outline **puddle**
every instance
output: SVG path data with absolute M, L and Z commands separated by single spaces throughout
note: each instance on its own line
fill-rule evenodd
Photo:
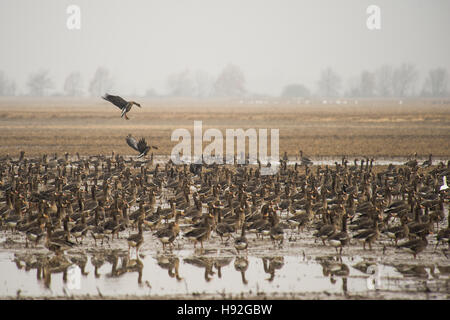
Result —
M 425 298 L 448 299 L 450 291 L 450 267 L 444 267 L 401 264 L 397 265 L 387 265 L 373 259 L 351 259 L 345 256 L 341 260 L 334 256 L 301 257 L 297 256 L 245 257 L 215 253 L 195 256 L 190 250 L 181 250 L 175 254 L 149 255 L 136 260 L 133 254 L 129 260 L 125 251 L 106 251 L 84 255 L 71 254 L 67 255 L 68 265 L 51 273 L 39 267 L 39 261 L 45 259 L 46 253 L 39 253 L 16 255 L 10 252 L 0 252 L 0 297 L 11 297 L 22 296 L 39 298 L 47 297 L 93 296 L 98 297 L 194 297 L 198 295 L 212 295 L 220 298 L 253 296 L 290 297 L 324 293 L 335 296 L 368 296 L 372 293 L 379 292 L 386 294 L 412 294 L 414 298 Z M 86 257 L 85 266 L 81 263 L 75 264 L 71 260 Z

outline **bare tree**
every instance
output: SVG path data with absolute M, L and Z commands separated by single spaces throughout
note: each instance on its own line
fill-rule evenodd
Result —
M 190 97 L 195 95 L 195 86 L 191 76 L 191 72 L 187 69 L 179 73 L 173 74 L 169 76 L 167 81 L 167 85 L 169 89 L 169 95 L 176 97 Z
M 53 87 L 53 82 L 49 76 L 49 71 L 47 70 L 41 70 L 31 75 L 30 75 L 28 80 L 27 82 L 27 86 L 29 90 L 30 95 L 35 96 L 43 96 L 47 94 L 47 90 L 54 88 Z
M 151 88 L 150 88 L 146 90 L 144 97 L 151 98 L 158 97 L 158 95 L 155 89 Z
M 412 95 L 414 92 L 414 85 L 417 79 L 417 72 L 415 66 L 411 64 L 405 63 L 400 66 L 394 70 L 393 76 L 392 80 L 393 94 L 398 97 L 403 97 L 408 95 Z
M 89 92 L 91 96 L 100 96 L 105 93 L 111 89 L 113 85 L 113 81 L 107 69 L 103 67 L 99 67 L 96 71 L 93 78 L 90 83 L 89 86 Z
M 428 96 L 439 97 L 445 96 L 447 94 L 449 79 L 448 71 L 444 68 L 441 67 L 430 70 L 427 77 L 425 81 L 424 90 L 424 94 Z
M 15 95 L 16 90 L 16 86 L 15 82 L 11 80 L 6 76 L 4 72 L 0 70 L 0 96 L 11 96 Z
M 375 71 L 375 90 L 378 96 L 384 97 L 388 97 L 391 96 L 392 92 L 392 86 L 393 70 L 391 66 L 387 64 L 383 65 Z
M 228 64 L 222 71 L 215 82 L 214 87 L 214 92 L 216 96 L 223 97 L 238 97 L 242 96 L 246 93 L 245 84 L 245 76 L 241 68 L 232 64 Z
M 201 70 L 197 70 L 195 74 L 195 79 L 196 95 L 201 98 L 209 97 L 212 93 L 214 85 L 214 79 L 210 74 L 206 72 Z
M 371 97 L 374 95 L 375 89 L 375 75 L 371 72 L 365 70 L 361 73 L 360 78 L 359 93 L 361 97 Z
M 291 84 L 284 87 L 281 96 L 285 98 L 306 98 L 311 96 L 309 89 L 305 86 L 301 84 Z
M 78 72 L 71 72 L 66 78 L 64 84 L 64 92 L 69 96 L 80 96 L 83 94 L 82 87 L 82 81 L 81 74 Z
M 318 82 L 319 95 L 323 96 L 324 97 L 335 97 L 339 95 L 339 89 L 340 91 L 342 81 L 340 77 L 337 73 L 333 71 L 331 67 L 328 67 L 321 72 L 321 74 L 320 78 Z

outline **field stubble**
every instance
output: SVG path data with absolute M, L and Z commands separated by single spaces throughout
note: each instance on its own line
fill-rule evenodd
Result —
M 396 102 L 363 102 L 347 105 L 329 105 L 315 104 L 305 105 L 270 102 L 264 105 L 257 105 L 232 101 L 140 100 L 144 108 L 133 108 L 129 114 L 131 121 L 121 119 L 119 110 L 102 99 L 84 99 L 50 98 L 44 99 L 22 98 L 2 98 L 0 102 L 0 155 L 16 155 L 23 149 L 29 155 L 38 155 L 46 153 L 78 152 L 82 155 L 109 154 L 113 151 L 122 154 L 133 154 L 125 141 L 126 135 L 130 133 L 137 137 L 144 136 L 150 143 L 160 147 L 155 154 L 168 155 L 177 142 L 170 141 L 172 131 L 178 128 L 187 128 L 192 134 L 194 120 L 203 121 L 203 129 L 218 128 L 225 136 L 225 128 L 280 129 L 280 154 L 286 152 L 293 157 L 301 149 L 310 157 L 357 156 L 390 157 L 406 157 L 416 152 L 423 157 L 430 153 L 437 157 L 447 158 L 450 154 L 450 104 L 435 104 L 429 101 L 411 101 L 400 105 Z

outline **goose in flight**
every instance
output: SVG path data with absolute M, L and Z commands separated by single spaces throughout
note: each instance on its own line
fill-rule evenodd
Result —
M 126 114 L 130 111 L 133 104 L 141 108 L 140 104 L 134 101 L 127 101 L 122 98 L 119 96 L 109 95 L 107 92 L 102 98 L 110 102 L 122 110 L 121 117 L 125 117 L 126 120 L 130 120 L 129 119 Z
M 153 149 L 157 149 L 159 148 L 155 146 L 151 146 L 147 145 L 147 143 L 144 138 L 142 138 L 138 141 L 130 134 L 129 134 L 126 139 L 127 144 L 132 148 L 140 153 L 138 157 L 136 158 L 140 158 L 147 155 L 147 154 L 153 147 Z

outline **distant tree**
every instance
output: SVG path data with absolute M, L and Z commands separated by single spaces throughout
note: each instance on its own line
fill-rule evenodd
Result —
M 53 87 L 53 83 L 50 77 L 49 76 L 49 71 L 47 70 L 41 70 L 37 72 L 30 75 L 26 84 L 29 90 L 29 94 L 33 96 L 43 96 L 47 94 L 47 90 L 52 89 Z
M 285 86 L 282 92 L 281 96 L 284 98 L 306 98 L 311 96 L 309 89 L 305 86 L 301 84 L 291 84 L 286 86 Z
M 113 85 L 113 81 L 107 69 L 103 67 L 99 67 L 96 71 L 93 78 L 90 83 L 89 86 L 89 92 L 91 96 L 96 96 L 96 97 L 100 96 L 105 93 L 111 89 Z
M 157 91 L 152 88 L 150 88 L 146 90 L 144 97 L 151 98 L 158 97 Z
M 359 95 L 362 97 L 371 97 L 374 95 L 375 89 L 375 75 L 371 72 L 365 70 L 360 74 Z
M 340 77 L 337 73 L 333 71 L 331 67 L 328 67 L 321 72 L 321 74 L 320 78 L 318 82 L 319 95 L 323 96 L 324 97 L 335 97 L 339 95 L 339 89 L 340 91 L 342 81 Z
M 245 76 L 241 68 L 233 64 L 229 64 L 222 70 L 214 84 L 214 95 L 221 97 L 238 97 L 242 96 L 246 93 L 245 84 Z
M 348 87 L 347 91 L 344 94 L 345 96 L 350 97 L 359 97 L 361 96 L 360 89 L 360 77 L 351 77 L 348 81 L 347 87 Z
M 16 90 L 16 86 L 15 82 L 11 80 L 6 76 L 4 72 L 0 70 L 0 96 L 11 96 L 15 95 Z
M 81 74 L 78 72 L 71 72 L 66 78 L 64 84 L 64 91 L 67 96 L 80 96 L 83 94 L 82 87 L 82 81 Z
M 168 77 L 167 84 L 169 91 L 169 95 L 176 97 L 191 97 L 195 95 L 195 86 L 191 76 L 191 72 L 187 69 L 179 73 L 173 74 Z
M 391 96 L 392 92 L 392 86 L 393 70 L 391 66 L 387 65 L 383 65 L 375 71 L 375 90 L 377 95 L 382 97 L 386 97 Z
M 444 68 L 440 67 L 430 70 L 425 81 L 424 90 L 423 89 L 424 95 L 436 97 L 441 97 L 447 94 L 449 79 L 448 71 Z
M 414 85 L 417 79 L 417 72 L 415 66 L 411 64 L 405 63 L 400 66 L 394 70 L 392 81 L 393 92 L 394 96 L 402 97 L 414 94 Z
M 201 70 L 197 70 L 195 74 L 195 82 L 196 96 L 202 98 L 208 97 L 212 95 L 214 84 L 214 79 L 210 74 L 206 72 Z

